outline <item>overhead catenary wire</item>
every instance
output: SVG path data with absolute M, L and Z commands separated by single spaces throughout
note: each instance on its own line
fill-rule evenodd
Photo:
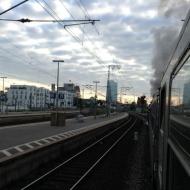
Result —
M 74 0 L 76 1 L 78 5 L 86 16 L 88 17 L 86 18 L 90 18 L 90 14 L 89 16 L 88 12 L 81 1 L 79 0 Z
M 61 22 L 58 21 L 61 20 L 60 18 L 55 12 L 48 4 L 48 3 L 44 1 L 46 0 L 41 0 L 45 3 L 43 5 L 39 0 L 35 0 L 50 16 L 58 22 L 59 25 L 60 23 L 60 26 L 64 27 L 64 24 Z M 102 60 L 96 55 L 87 48 L 83 46 L 82 46 L 86 51 L 94 57 L 99 64 L 103 64 L 104 66 L 105 67 L 106 67 Z M 81 39 L 77 36 L 72 33 L 70 29 L 69 31 L 68 28 L 66 31 L 81 45 Z M 73 15 L 72 18 L 74 18 Z
M 101 61 L 99 57 L 91 52 L 89 53 L 92 55 L 97 59 L 98 59 L 97 62 L 99 62 L 100 64 Z M 64 21 L 67 22 L 67 21 L 66 21 L 65 20 L 63 21 L 63 20 L 58 20 L 58 19 L 54 20 L 54 22 L 64 22 Z M 20 59 L 22 62 L 26 61 L 22 59 L 17 56 L 18 59 Z M 35 67 L 35 65 L 32 64 L 30 62 L 28 64 Z M 50 11 L 49 14 L 52 14 L 52 16 L 54 16 Z M 90 51 L 85 48 L 89 52 Z M 40 21 L 43 22 L 43 20 Z M 33 21 L 35 21 L 34 19 Z M 45 73 L 45 71 L 43 71 Z M 29 22 L 29 19 L 28 19 Z M 28 60 L 27 61 L 28 62 Z M 3 19 L 2 20 L 3 20 Z M 9 19 L 10 20 L 10 19 Z M 86 20 L 85 20 L 86 21 Z M 69 21 L 68 21 L 69 22 Z M 69 30 L 69 29 L 68 29 Z M 67 31 L 68 32 L 68 31 Z M 74 35 L 74 34 L 73 35 Z M 16 57 L 16 56 L 15 57 Z
M 96 49 L 100 49 L 94 44 L 96 43 L 92 42 L 88 35 L 85 31 L 80 25 L 79 27 L 83 33 L 84 34 L 86 35 L 86 39 L 90 42 L 91 42 L 91 43 Z M 97 58 L 97 54 L 95 57 L 95 54 L 91 52 L 88 51 L 90 50 L 85 49 L 85 47 L 83 46 L 85 50 L 89 53 L 95 58 L 99 60 L 97 61 L 99 64 L 103 64 L 101 63 L 105 64 L 103 62 L 98 56 Z M 59 0 L 62 5 L 69 14 L 71 17 L 71 18 L 76 19 L 66 6 L 64 5 L 63 0 Z M 91 19 L 90 18 L 88 15 L 87 19 Z M 83 41 L 81 40 L 80 40 L 81 42 Z M 94 24 L 93 26 L 95 26 Z
M 88 24 L 92 24 L 93 26 L 94 22 L 92 21 L 87 22 L 77 23 L 66 25 L 64 25 L 64 29 L 65 28 L 69 26 L 75 26 L 83 24 L 82 25 Z
M 32 68 L 33 69 L 37 70 L 44 73 L 45 74 L 54 78 L 54 77 L 56 77 L 51 74 L 39 68 L 36 68 L 35 65 L 34 65 L 27 60 L 23 60 L 23 57 L 22 59 L 18 56 L 14 54 L 9 51 L 7 51 L 4 49 L 1 50 L 6 51 L 6 53 L 8 53 L 12 55 L 17 58 L 20 62 L 22 62 L 26 64 L 28 61 L 28 63 Z M 13 21 L 28 22 L 37 21 L 42 22 L 46 22 L 46 19 L 45 21 L 43 20 L 37 20 L 21 19 L 17 20 L 9 19 L 0 19 L 1 20 L 9 21 Z M 57 20 L 47 20 L 47 22 L 51 21 L 52 22 L 57 22 Z M 66 22 L 71 22 L 71 20 L 60 20 Z M 87 21 L 85 20 L 76 20 L 76 22 Z M 52 15 L 53 17 L 54 15 L 49 11 L 48 13 Z M 46 11 L 48 11 L 47 8 Z
M 79 7 L 82 11 L 86 17 L 86 18 L 90 19 L 90 16 L 87 10 L 81 0 L 75 0 Z M 95 31 L 96 31 L 98 35 L 100 34 L 96 26 L 94 24 Z
M 75 0 L 75 1 L 78 5 L 78 6 L 82 11 L 84 15 L 87 19 L 90 19 L 91 18 L 86 9 L 82 3 L 83 2 L 79 1 Z M 81 29 L 86 36 L 87 36 L 87 40 L 90 41 L 97 50 L 99 50 L 101 49 L 97 47 L 94 42 L 92 42 L 90 38 L 86 32 L 81 28 Z M 93 26 L 94 26 L 99 36 L 99 31 L 98 33 L 95 23 Z M 71 14 L 70 12 L 70 15 L 74 18 Z
M 25 0 L 15 5 L 4 11 L 0 13 L 0 15 L 2 15 L 10 11 L 23 4 L 27 2 L 28 1 L 30 0 Z
M 50 6 L 43 0 L 42 0 L 45 4 L 47 7 L 44 6 L 39 0 L 35 0 L 45 11 L 45 12 L 51 16 L 58 24 L 64 28 L 64 24 L 61 22 L 58 21 L 61 20 L 54 11 L 55 10 L 52 10 Z M 78 36 L 76 36 L 69 31 L 69 33 L 68 30 L 66 30 L 69 34 L 70 33 L 71 36 L 77 41 L 81 40 L 76 37 Z
M 42 0 L 44 3 L 48 8 L 48 9 L 38 0 L 35 1 L 40 4 L 42 7 L 54 20 L 38 20 L 24 19 L 0 19 L 2 21 L 18 21 L 23 23 L 28 22 L 57 22 L 62 25 L 69 34 L 79 43 L 81 42 L 81 39 L 77 36 L 69 29 L 68 30 L 68 26 L 70 26 L 79 25 L 77 24 L 63 25 L 62 22 L 71 22 L 71 20 L 62 20 L 58 17 L 56 13 L 48 4 L 48 3 L 43 0 Z M 75 19 L 68 9 L 64 6 L 65 9 L 67 10 L 74 20 L 74 21 L 76 20 L 76 22 L 85 21 L 85 22 L 79 24 L 94 24 L 95 21 L 100 21 L 97 19 L 92 19 L 94 20 L 88 19 L 81 19 L 81 20 Z M 87 48 L 84 47 L 85 50 L 89 53 L 96 59 L 98 63 L 102 63 L 102 61 L 98 56 L 93 53 Z M 80 27 L 81 28 L 83 33 L 85 33 L 85 35 L 87 35 L 84 30 Z M 91 43 L 94 45 L 94 44 L 92 41 Z M 88 40 L 89 41 L 90 41 L 89 37 Z M 62 4 L 63 6 L 63 3 Z
M 97 59 L 96 61 L 101 64 L 102 64 L 102 62 L 100 58 L 88 49 L 89 48 L 84 47 L 85 50 L 90 53 L 93 57 Z M 51 14 L 51 16 L 55 17 L 54 19 L 56 19 L 55 22 L 60 22 L 58 23 L 63 22 L 63 20 L 61 21 L 59 21 L 56 17 L 56 16 L 55 13 L 56 15 L 55 11 L 53 15 L 53 12 L 49 11 L 49 14 Z M 73 37 L 75 35 L 70 31 L 69 30 L 71 29 L 67 28 L 67 32 L 68 32 L 72 33 Z M 17 55 L 18 59 L 19 59 L 23 62 L 26 60 L 20 59 Z M 28 64 L 35 67 L 35 65 L 34 65 L 29 62 Z M 80 39 L 81 38 L 78 38 L 78 42 Z M 47 11 L 49 10 L 47 9 L 46 9 Z M 43 71 L 44 73 L 46 72 L 44 71 Z M 45 2 L 44 0 L 43 2 Z M 28 60 L 27 61 L 28 63 Z
M 76 19 L 66 6 L 64 5 L 63 0 L 59 0 L 62 5 L 67 12 L 68 12 L 71 17 L 71 18 Z M 79 27 L 83 33 L 85 35 L 86 35 L 87 40 L 90 41 L 94 46 L 94 44 L 90 39 L 88 35 L 85 31 L 80 25 Z M 91 18 L 90 17 L 88 18 L 87 16 L 87 20 Z M 95 26 L 95 25 L 94 24 L 94 26 Z
M 52 20 L 48 19 L 50 20 L 35 19 L 21 18 L 23 19 L 12 19 L 0 18 L 0 21 L 4 21 L 17 22 L 27 23 L 28 22 L 55 22 L 53 23 L 58 22 L 64 22 L 68 23 L 68 22 L 72 24 L 72 23 L 77 25 L 82 24 L 87 24 L 91 23 L 92 24 L 97 21 L 101 21 L 97 19 L 83 19 L 67 20 Z
M 71 17 L 71 18 L 75 20 L 76 19 L 69 10 L 64 4 L 62 0 L 59 0 L 59 1 L 63 7 L 69 14 Z M 78 37 L 75 36 L 76 39 L 77 37 L 77 40 L 80 44 L 82 42 L 83 45 L 83 40 L 85 39 L 82 40 Z M 81 26 L 79 24 L 79 27 L 83 33 L 83 34 L 87 35 Z M 74 35 L 73 32 L 72 35 Z M 66 27 L 65 29 L 67 29 Z M 71 32 L 71 31 L 70 30 L 70 32 Z
M 58 22 L 58 24 L 64 28 L 79 44 L 80 42 L 80 38 L 73 34 L 74 33 L 67 28 L 65 28 L 63 23 L 58 21 L 61 20 L 60 18 L 53 9 L 49 6 L 47 2 L 44 1 L 46 0 L 42 0 L 46 6 L 46 7 L 38 0 L 34 0 L 39 4 L 40 4 L 40 5 L 46 12 L 47 13 L 54 19 Z M 86 50 L 92 55 L 93 55 L 92 52 L 90 52 L 87 48 L 83 48 Z M 72 16 L 72 17 L 74 20 L 76 19 Z M 46 8 L 47 6 L 49 8 Z

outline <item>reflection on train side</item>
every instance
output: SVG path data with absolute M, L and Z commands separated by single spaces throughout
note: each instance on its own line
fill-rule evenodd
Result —
M 183 66 L 177 74 L 173 80 L 172 84 L 171 99 L 171 113 L 174 117 L 174 115 L 189 117 L 190 119 L 190 59 L 189 57 Z

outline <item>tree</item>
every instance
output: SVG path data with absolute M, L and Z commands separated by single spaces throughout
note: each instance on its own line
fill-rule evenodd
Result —
M 141 112 L 144 112 L 147 106 L 147 103 L 146 96 L 142 95 L 144 96 L 138 97 L 137 104 L 137 106 L 141 108 Z
M 134 102 L 132 102 L 130 106 L 130 110 L 133 111 L 137 110 L 136 109 L 136 103 Z

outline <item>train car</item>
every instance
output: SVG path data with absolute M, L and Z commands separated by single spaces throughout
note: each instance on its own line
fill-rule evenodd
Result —
M 155 98 L 154 103 L 150 107 L 151 116 L 149 116 L 149 122 L 152 136 L 153 150 L 152 156 L 154 179 L 154 183 L 157 190 L 190 190 L 190 11 L 189 11 L 185 20 L 174 50 L 168 64 L 160 85 L 159 95 Z
M 157 91 L 154 95 L 152 100 L 148 108 L 148 119 L 149 129 L 149 133 L 150 151 L 151 168 L 152 172 L 151 171 L 152 179 L 152 185 L 156 180 L 157 178 L 156 173 L 157 175 L 158 157 L 158 142 L 159 126 L 159 122 L 158 124 L 159 118 L 159 91 Z

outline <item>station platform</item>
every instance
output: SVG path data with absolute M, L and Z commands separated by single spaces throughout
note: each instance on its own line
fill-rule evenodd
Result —
M 127 112 L 119 114 L 111 115 L 111 117 L 99 116 L 96 119 L 92 116 L 84 118 L 84 122 L 80 122 L 75 118 L 66 120 L 66 126 L 62 127 L 56 127 L 50 126 L 50 122 L 44 122 L 24 124 L 15 125 L 3 127 L 0 128 L 0 161 L 6 157 L 10 157 L 18 152 L 22 153 L 26 150 L 35 148 L 37 146 L 48 144 L 54 141 L 62 139 L 63 137 L 66 138 L 69 136 L 75 135 L 97 127 L 98 126 L 102 126 L 109 123 L 113 122 L 128 116 Z

